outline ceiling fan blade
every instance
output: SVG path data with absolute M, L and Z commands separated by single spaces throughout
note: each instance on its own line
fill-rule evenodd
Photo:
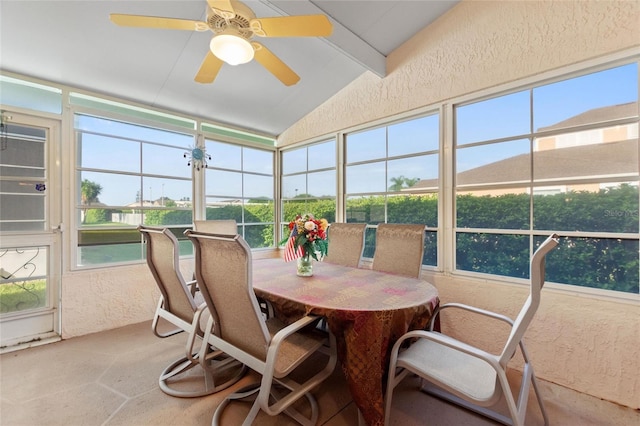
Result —
M 231 4 L 231 0 L 207 0 L 209 7 L 215 11 L 219 15 L 226 19 L 231 19 L 235 17 L 235 10 Z
M 298 75 L 273 53 L 260 43 L 252 42 L 255 52 L 255 59 L 283 83 L 287 86 L 295 85 L 300 79 Z
M 331 35 L 333 27 L 328 18 L 324 15 L 302 15 L 300 16 L 268 17 L 269 18 L 255 18 L 250 21 L 250 26 L 255 35 L 263 37 L 321 37 Z
M 207 23 L 200 21 L 171 18 L 147 16 L 120 14 L 110 14 L 110 20 L 114 23 L 121 26 L 169 29 L 199 31 L 205 31 L 209 29 Z
M 194 80 L 199 83 L 212 83 L 215 79 L 224 62 L 219 59 L 210 51 L 208 51 Z

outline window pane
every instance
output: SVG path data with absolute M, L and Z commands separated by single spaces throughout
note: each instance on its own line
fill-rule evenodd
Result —
M 259 198 L 271 200 L 273 199 L 273 194 L 274 182 L 271 176 L 254 175 L 245 173 L 244 176 L 244 198 Z
M 336 168 L 336 154 L 335 139 L 324 143 L 312 145 L 308 147 L 309 166 L 308 166 L 309 170 L 314 170 L 328 168 Z
M 78 184 L 78 189 L 77 200 L 78 204 L 92 205 L 117 206 L 139 205 L 142 196 L 140 193 L 141 180 L 139 176 L 135 176 L 105 173 L 83 171 L 79 173 L 79 182 L 86 180 L 95 185 L 96 189 L 83 197 L 81 184 Z M 150 194 L 146 193 L 144 199 L 151 200 Z
M 602 232 L 638 232 L 638 178 L 639 174 L 638 157 L 638 124 L 633 124 L 565 133 L 537 139 L 536 144 L 538 151 L 534 153 L 534 173 L 535 183 L 534 194 L 541 195 L 534 198 L 534 221 L 535 229 L 545 229 Z
M 530 111 L 529 90 L 515 93 L 455 108 L 456 132 L 457 145 L 461 145 L 479 141 L 490 140 L 530 133 Z
M 410 189 L 415 188 L 420 181 L 435 181 L 437 185 L 438 171 L 438 155 L 426 155 L 424 156 L 412 157 L 389 161 L 387 165 L 387 173 L 388 177 L 387 190 L 392 191 L 401 191 L 404 189 Z
M 307 171 L 307 148 L 298 148 L 300 149 L 287 150 L 282 153 L 282 174 L 288 174 L 302 172 Z
M 439 146 L 439 115 L 433 115 L 426 117 L 415 119 L 392 125 L 388 127 L 389 153 L 389 157 L 428 151 L 437 150 Z
M 243 209 L 241 201 L 236 199 L 207 197 L 206 220 L 234 219 L 239 224 L 243 223 Z
M 44 129 L 8 124 L 6 127 L 6 142 L 3 147 L 0 157 L 0 175 L 5 177 L 12 176 L 19 176 L 44 177 L 44 167 L 46 155 L 45 150 L 46 135 Z
M 531 176 L 530 153 L 530 146 L 528 138 L 506 142 L 463 148 L 456 150 L 456 184 L 458 188 L 473 185 L 515 185 L 530 182 Z
M 36 230 L 40 231 L 44 230 L 46 224 L 45 217 L 45 196 L 41 193 L 37 192 L 31 185 L 27 186 L 23 186 L 13 182 L 2 182 L 2 189 L 0 192 L 0 204 L 2 207 L 0 210 L 0 230 L 5 231 L 32 231 Z M 7 189 L 14 189 L 11 194 Z
M 350 134 L 346 136 L 346 162 L 351 163 L 376 159 L 385 158 L 387 154 L 386 151 L 386 128 L 382 127 L 376 129 Z
M 170 207 L 177 206 L 180 201 L 190 200 L 192 192 L 191 180 L 183 180 L 143 177 L 143 189 L 149 191 L 144 194 L 149 196 L 149 200 L 152 201 L 155 206 Z
M 273 175 L 273 152 L 248 148 L 244 146 L 243 151 L 243 170 L 246 171 Z
M 213 167 L 236 170 L 241 170 L 242 166 L 242 148 L 238 145 L 233 145 L 220 142 L 207 140 L 205 143 L 206 153 L 212 157 L 210 161 L 208 160 L 209 167 Z
M 508 235 L 477 233 L 457 233 L 456 238 L 456 268 L 461 270 L 521 278 L 529 278 L 529 260 L 530 256 L 529 245 L 529 237 L 525 235 Z
M 639 195 L 637 181 L 632 184 L 628 183 L 600 189 L 598 184 L 593 184 L 596 190 L 567 191 L 565 186 L 557 187 L 557 194 L 538 195 L 534 196 L 534 228 L 545 230 L 637 233 L 638 229 L 639 209 L 638 199 Z M 545 188 L 550 192 L 550 188 Z
M 274 213 L 274 204 L 273 200 L 248 200 L 244 202 L 244 223 L 273 223 Z
M 348 197 L 346 201 L 346 221 L 349 222 L 374 224 L 381 223 L 385 223 L 385 196 L 371 196 L 369 197 Z
M 78 262 L 79 266 L 86 266 L 142 260 L 143 260 L 142 243 L 133 243 L 129 244 L 116 244 L 108 245 L 78 246 Z
M 208 170 L 206 172 L 206 191 L 208 195 L 219 195 L 241 197 L 242 195 L 242 175 L 241 173 L 216 170 Z
M 425 243 L 423 261 L 423 265 L 433 266 L 437 266 L 437 256 L 438 240 L 436 231 L 426 231 L 425 238 Z
M 24 81 L 4 76 L 0 76 L 0 104 L 13 106 L 58 114 L 62 113 L 62 94 L 60 89 Z
M 244 225 L 244 238 L 247 242 L 251 248 L 261 248 L 272 247 L 274 244 L 273 238 L 274 234 L 273 227 L 274 227 L 273 223 L 268 225 Z
M 194 136 L 149 127 L 96 117 L 79 114 L 75 114 L 75 128 L 83 131 L 107 134 L 115 136 L 120 136 L 128 138 L 178 146 L 186 148 L 194 144 Z
M 144 214 L 144 225 L 164 227 L 170 225 L 189 225 L 193 223 L 192 210 L 188 209 L 181 210 L 177 209 L 161 209 L 157 210 L 146 210 Z
M 637 240 L 628 240 L 596 238 L 563 238 L 560 246 L 548 255 L 545 264 L 547 281 L 639 294 L 639 264 L 638 259 L 639 245 Z
M 345 178 L 346 182 L 346 193 L 386 192 L 386 183 L 385 162 L 377 162 L 346 167 L 346 174 Z
M 638 71 L 637 62 L 627 65 L 539 87 L 533 90 L 534 114 L 534 127 L 539 130 L 548 130 L 547 126 L 563 127 L 601 121 L 609 119 L 609 112 L 601 107 L 615 106 L 619 109 L 627 109 L 625 117 L 633 117 L 638 115 Z
M 363 251 L 363 258 L 373 258 L 375 252 L 376 234 L 377 228 L 366 228 L 365 233 L 365 241 Z
M 184 149 L 173 148 L 149 144 L 143 144 L 143 173 L 191 178 L 191 167 L 188 166 L 188 161 L 184 157 Z
M 308 199 L 296 199 L 292 200 L 287 200 L 283 201 L 283 221 L 287 222 L 291 221 L 299 214 L 312 214 L 318 218 L 325 218 L 330 223 L 335 221 L 335 200 L 331 199 L 326 200 Z M 288 235 L 288 230 L 287 232 L 282 235 Z
M 85 134 L 78 132 L 77 136 L 80 161 L 80 167 L 87 168 L 133 172 L 140 172 L 140 142 L 126 140 L 99 135 Z
M 472 192 L 456 195 L 457 228 L 463 228 L 516 229 L 529 229 L 530 199 L 527 188 L 511 188 L 510 192 L 492 191 L 495 195 L 491 195 L 485 191 Z
M 306 184 L 307 174 L 299 174 L 301 175 L 283 176 L 282 181 L 282 198 L 294 198 L 300 195 L 304 195 L 307 193 L 306 188 Z
M 323 198 L 326 197 L 335 197 L 336 193 L 336 174 L 335 170 L 329 170 L 324 172 L 308 173 L 308 191 L 310 196 Z
M 426 195 L 407 195 L 389 196 L 387 199 L 388 223 L 408 223 L 423 224 L 433 227 L 437 227 L 438 223 L 438 199 L 437 194 L 430 194 Z
M 283 200 L 283 220 L 287 222 L 291 221 L 295 219 L 296 215 L 300 214 L 304 214 L 311 211 L 309 207 L 313 200 L 301 200 L 296 199 L 292 200 Z M 282 235 L 288 235 L 288 231 L 287 233 Z

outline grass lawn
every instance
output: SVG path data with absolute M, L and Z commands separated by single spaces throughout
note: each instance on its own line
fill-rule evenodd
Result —
M 0 314 L 15 312 L 28 309 L 38 308 L 46 306 L 46 281 L 41 279 L 39 280 L 24 281 L 13 283 L 0 283 Z

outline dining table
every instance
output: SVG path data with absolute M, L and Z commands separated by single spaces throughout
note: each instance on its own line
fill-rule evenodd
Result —
M 370 426 L 384 425 L 384 393 L 391 349 L 398 338 L 410 330 L 425 328 L 439 303 L 438 291 L 433 285 L 422 279 L 385 273 L 365 268 L 354 268 L 322 262 L 314 262 L 312 277 L 297 277 L 295 262 L 287 263 L 282 258 L 254 260 L 252 268 L 254 293 L 259 297 L 270 302 L 276 315 L 283 320 L 290 322 L 309 314 L 324 317 L 329 330 L 336 338 L 338 357 L 354 402 L 359 410 L 360 421 Z

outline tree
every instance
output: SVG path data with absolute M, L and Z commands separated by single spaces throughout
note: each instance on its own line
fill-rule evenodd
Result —
M 416 184 L 420 179 L 418 178 L 407 178 L 402 175 L 398 177 L 389 178 L 392 184 L 388 189 L 390 191 L 399 191 L 404 188 L 409 188 Z
M 103 189 L 101 185 L 95 182 L 93 182 L 87 179 L 83 179 L 81 183 L 81 204 L 87 206 L 99 201 L 98 197 L 102 190 Z M 83 214 L 82 223 L 85 223 L 86 217 L 86 213 L 87 209 L 86 206 L 83 210 Z

